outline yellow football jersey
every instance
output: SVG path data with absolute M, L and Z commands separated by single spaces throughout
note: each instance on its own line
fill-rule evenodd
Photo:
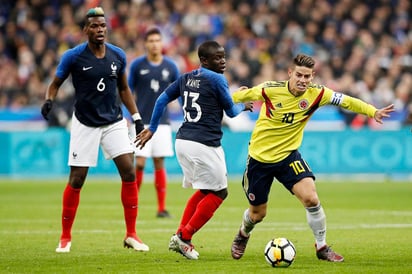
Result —
M 251 101 L 262 101 L 262 106 L 252 134 L 249 146 L 249 155 L 260 162 L 269 163 L 275 163 L 284 159 L 293 151 L 298 149 L 302 143 L 304 128 L 313 113 L 320 107 L 326 105 L 336 105 L 354 112 L 373 117 L 376 111 L 375 107 L 360 100 L 334 91 L 326 87 L 319 85 L 311 84 L 303 95 L 296 97 L 288 91 L 288 81 L 266 81 L 257 86 L 247 89 L 234 92 L 232 96 L 235 103 Z

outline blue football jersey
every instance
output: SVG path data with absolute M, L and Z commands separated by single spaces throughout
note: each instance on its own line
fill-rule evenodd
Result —
M 123 118 L 120 101 L 118 97 L 118 82 L 125 72 L 126 64 L 126 56 L 123 50 L 109 43 L 105 43 L 106 47 L 106 52 L 104 58 L 98 58 L 91 52 L 86 43 L 83 43 L 75 47 L 66 51 L 62 56 L 56 72 L 56 78 L 65 79 L 71 74 L 73 85 L 75 89 L 75 97 L 74 112 L 78 120 L 85 125 L 95 127 L 106 125 L 119 121 Z
M 173 82 L 179 77 L 179 70 L 176 64 L 171 58 L 164 56 L 161 64 L 155 65 L 149 62 L 146 56 L 142 56 L 137 58 L 131 63 L 128 81 L 129 86 L 136 95 L 136 102 L 144 124 L 149 124 L 153 109 L 156 101 L 160 94 Z M 166 108 L 160 120 L 159 124 L 169 124 L 169 114 Z
M 216 147 L 221 145 L 221 140 L 223 133 L 221 129 L 222 125 L 223 111 L 228 111 L 234 107 L 234 104 L 231 97 L 227 81 L 223 74 L 217 73 L 205 68 L 201 68 L 181 75 L 178 80 L 168 87 L 164 92 L 172 99 L 182 97 L 184 121 L 176 134 L 176 138 L 194 141 L 210 146 Z M 239 109 L 238 114 L 243 109 L 243 105 Z

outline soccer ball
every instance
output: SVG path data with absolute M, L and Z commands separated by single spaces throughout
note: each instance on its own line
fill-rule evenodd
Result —
M 295 258 L 296 254 L 296 250 L 292 242 L 285 238 L 276 238 L 269 241 L 266 245 L 264 251 L 264 255 L 267 262 L 273 267 L 287 267 L 291 265 Z

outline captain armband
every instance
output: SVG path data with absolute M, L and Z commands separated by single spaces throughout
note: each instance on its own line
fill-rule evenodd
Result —
M 333 92 L 332 96 L 330 100 L 331 105 L 335 105 L 338 106 L 342 104 L 344 96 L 344 94 L 336 92 Z

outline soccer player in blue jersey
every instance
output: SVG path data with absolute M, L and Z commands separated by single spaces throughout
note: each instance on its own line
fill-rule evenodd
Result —
M 298 150 L 303 138 L 304 128 L 313 113 L 320 107 L 327 105 L 335 105 L 375 119 L 380 124 L 394 109 L 393 105 L 378 109 L 360 100 L 332 90 L 324 86 L 313 84 L 315 60 L 307 55 L 300 54 L 295 57 L 291 66 L 288 71 L 289 81 L 268 81 L 251 88 L 244 87 L 232 94 L 234 102 L 253 101 L 259 101 L 263 102 L 261 110 L 250 140 L 247 164 L 242 183 L 247 198 L 249 202 L 249 208 L 244 211 L 241 225 L 232 245 L 231 251 L 233 259 L 240 259 L 243 255 L 251 232 L 257 223 L 261 222 L 266 215 L 268 197 L 274 177 L 299 200 L 305 208 L 307 220 L 315 238 L 316 255 L 319 259 L 334 262 L 342 262 L 345 258 L 332 250 L 326 242 L 326 216 L 317 193 L 314 181 L 315 177 L 307 163 L 302 157 Z
M 46 100 L 42 107 L 41 112 L 46 120 L 61 85 L 71 75 L 75 91 L 74 113 L 72 117 L 68 163 L 70 167 L 69 181 L 63 193 L 62 226 L 62 232 L 56 252 L 63 253 L 70 252 L 72 235 L 71 234 L 72 227 L 80 201 L 80 192 L 88 173 L 89 167 L 96 166 L 99 146 L 100 144 L 107 159 L 113 159 L 121 178 L 121 199 L 124 210 L 126 229 L 126 235 L 124 239 L 124 246 L 139 251 L 148 251 L 149 247 L 142 242 L 137 235 L 136 230 L 137 208 L 138 200 L 133 161 L 133 144 L 129 137 L 126 119 L 122 115 L 122 111 L 118 97 L 132 115 L 136 128 L 136 132 L 140 132 L 144 127 L 132 94 L 127 82 L 126 71 L 126 56 L 123 50 L 111 44 L 105 42 L 107 27 L 103 9 L 98 7 L 89 10 L 86 15 L 83 31 L 88 36 L 88 41 L 66 51 L 62 56 L 54 78 L 46 91 Z
M 175 62 L 170 58 L 162 54 L 163 47 L 161 31 L 155 27 L 150 29 L 145 33 L 144 40 L 144 45 L 146 50 L 146 54 L 135 59 L 131 63 L 128 81 L 130 87 L 136 96 L 136 102 L 144 124 L 148 126 L 155 103 L 160 94 L 179 76 L 179 70 Z M 137 185 L 139 193 L 143 178 L 146 158 L 152 157 L 154 169 L 154 183 L 157 196 L 157 217 L 163 218 L 171 217 L 169 212 L 166 210 L 167 176 L 164 161 L 165 157 L 173 156 L 172 130 L 170 124 L 169 115 L 167 107 L 160 119 L 159 126 L 153 137 L 142 150 L 135 150 L 136 162 L 135 172 Z M 134 138 L 136 134 L 130 134 Z M 134 132 L 132 127 L 131 132 Z
M 194 248 L 191 241 L 194 234 L 200 230 L 210 219 L 228 195 L 227 186 L 227 172 L 224 153 L 221 143 L 223 110 L 229 117 L 233 117 L 245 110 L 252 110 L 254 104 L 250 102 L 234 104 L 231 98 L 227 81 L 223 74 L 226 68 L 225 49 L 215 41 L 206 41 L 198 47 L 198 56 L 201 64 L 200 68 L 182 75 L 165 90 L 157 99 L 149 127 L 140 133 L 135 140 L 137 147 L 143 148 L 156 131 L 162 114 L 168 103 L 180 97 L 183 103 L 184 121 L 178 131 L 176 137 L 175 146 L 177 158 L 183 171 L 183 188 L 191 187 L 196 190 L 187 202 L 176 234 L 172 236 L 169 245 L 169 250 L 175 251 L 190 259 L 198 259 L 199 254 Z

